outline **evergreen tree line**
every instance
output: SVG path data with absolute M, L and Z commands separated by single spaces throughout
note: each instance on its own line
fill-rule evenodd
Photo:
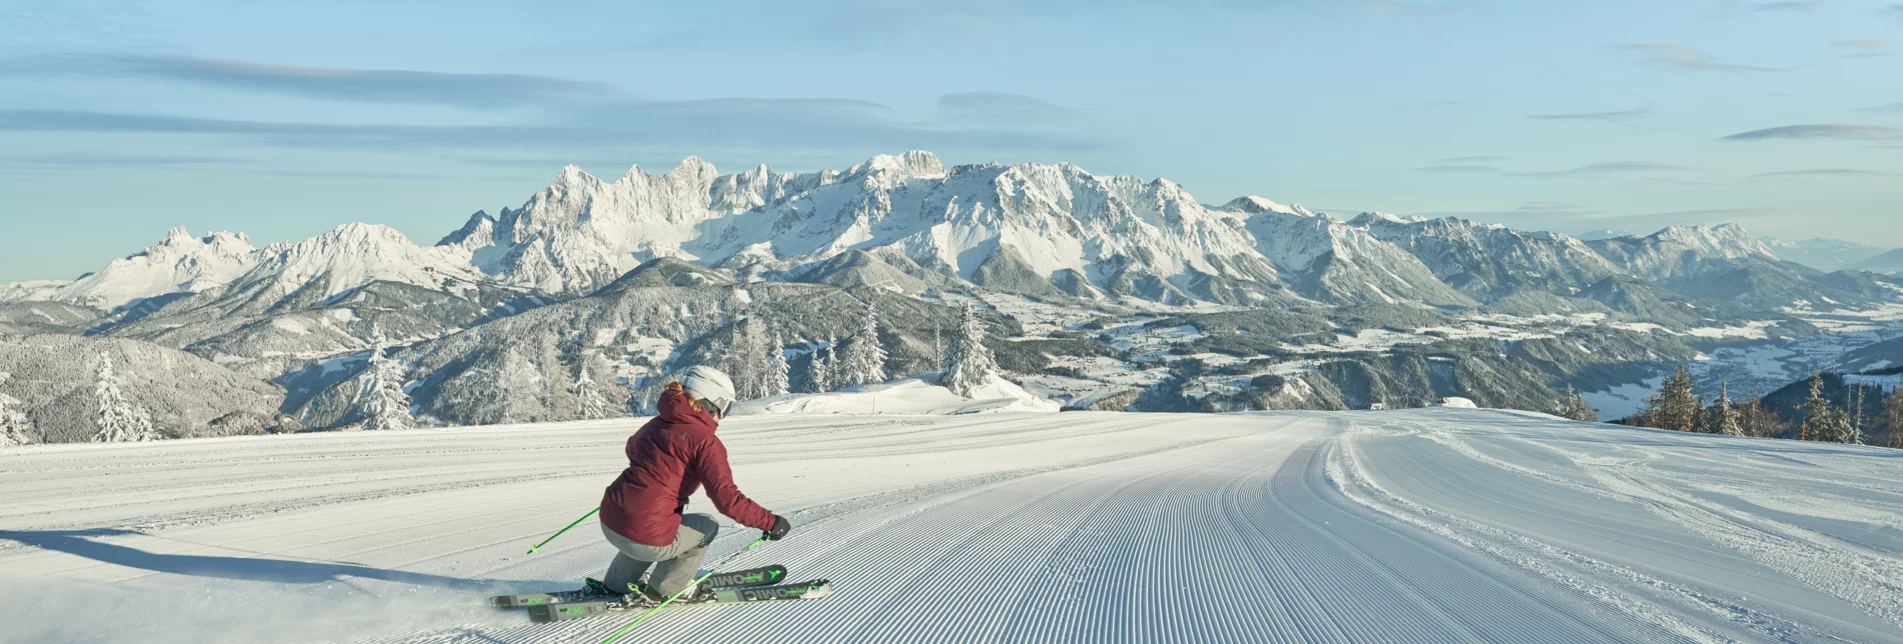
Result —
M 96 358 L 93 384 L 94 422 L 97 428 L 92 442 L 142 442 L 162 439 L 147 410 L 133 403 L 122 391 L 120 379 L 109 354 L 101 353 Z M 0 447 L 30 444 L 43 441 L 43 435 L 38 431 L 34 419 L 22 409 L 20 401 L 0 391 Z M 0 373 L 0 386 L 10 379 L 10 374 Z
M 1731 400 L 1727 382 L 1722 382 L 1715 400 L 1694 392 L 1696 384 L 1683 364 L 1646 401 L 1644 408 L 1624 421 L 1627 425 L 1688 432 L 1781 439 L 1790 434 L 1792 424 L 1756 396 L 1747 402 Z M 1820 373 L 1810 379 L 1810 394 L 1799 410 L 1800 417 L 1795 419 L 1796 439 L 1851 444 L 1878 444 L 1903 450 L 1903 387 L 1884 396 L 1881 389 L 1859 385 L 1852 390 L 1848 408 L 1840 407 L 1823 395 L 1824 382 Z M 1583 395 L 1569 388 L 1557 414 L 1575 420 L 1595 421 Z M 1882 412 L 1874 417 L 1864 415 L 1863 397 L 1870 395 L 1882 396 Z M 1884 440 L 1878 443 L 1879 429 Z

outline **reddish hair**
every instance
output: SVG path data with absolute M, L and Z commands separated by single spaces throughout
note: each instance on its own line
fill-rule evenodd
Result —
M 700 399 L 696 398 L 686 392 L 683 385 L 677 381 L 668 383 L 664 388 L 664 391 L 671 391 L 680 392 L 687 399 L 688 403 L 693 409 L 706 413 L 713 413 L 704 407 Z

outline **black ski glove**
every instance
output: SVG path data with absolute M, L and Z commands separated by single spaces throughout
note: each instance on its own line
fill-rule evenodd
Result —
M 774 524 L 772 528 L 763 532 L 763 537 L 768 540 L 779 540 L 785 537 L 791 531 L 791 525 L 785 518 L 778 515 L 774 515 Z

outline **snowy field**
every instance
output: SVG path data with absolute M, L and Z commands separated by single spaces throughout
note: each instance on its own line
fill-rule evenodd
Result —
M 723 431 L 744 490 L 797 525 L 789 540 L 763 545 L 734 565 L 787 564 L 794 578 L 830 577 L 838 589 L 824 601 L 685 609 L 657 616 L 623 642 L 1052 642 L 1483 641 L 1504 642 L 1759 641 L 1903 642 L 1903 451 L 1670 433 L 1483 410 L 1433 409 L 1384 412 L 1270 413 L 1219 416 L 1100 413 L 926 417 L 778 416 L 734 419 Z M 483 605 L 490 593 L 568 588 L 603 569 L 611 552 L 590 521 L 533 556 L 525 548 L 588 510 L 623 464 L 621 446 L 631 421 L 447 430 L 319 434 L 0 450 L 0 592 L 0 639 L 9 642 L 595 642 L 626 623 L 621 617 L 543 625 Z M 723 531 L 709 561 L 740 548 L 758 532 Z

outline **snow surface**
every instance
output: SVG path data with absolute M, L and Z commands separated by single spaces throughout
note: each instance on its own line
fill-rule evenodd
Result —
M 1015 384 L 992 374 L 989 384 L 976 388 L 970 397 L 960 396 L 937 384 L 935 374 L 922 377 L 906 378 L 885 383 L 860 386 L 823 394 L 794 394 L 740 402 L 731 413 L 735 416 L 770 414 L 887 414 L 932 415 L 1013 412 L 1058 412 L 1061 404 L 1041 399 Z
M 786 564 L 795 578 L 830 577 L 838 590 L 823 601 L 669 611 L 638 627 L 631 642 L 1077 642 L 1490 641 L 1501 642 L 1776 641 L 1903 642 L 1903 458 L 1879 448 L 1698 435 L 1561 421 L 1545 415 L 1445 408 L 1375 412 L 1285 412 L 1219 416 L 1101 413 L 957 416 L 780 416 L 732 418 L 722 430 L 742 489 L 795 523 L 790 539 L 761 546 L 732 565 Z M 590 520 L 531 556 L 525 549 L 585 512 L 623 465 L 622 445 L 635 419 L 525 426 L 202 439 L 131 445 L 63 445 L 0 449 L 0 590 L 37 600 L 0 603 L 0 640 L 11 642 L 596 642 L 628 621 L 618 617 L 543 625 L 482 605 L 489 593 L 567 588 L 603 569 L 612 552 Z M 731 554 L 758 533 L 728 528 L 711 547 L 710 559 Z M 698 495 L 691 510 L 713 511 Z

